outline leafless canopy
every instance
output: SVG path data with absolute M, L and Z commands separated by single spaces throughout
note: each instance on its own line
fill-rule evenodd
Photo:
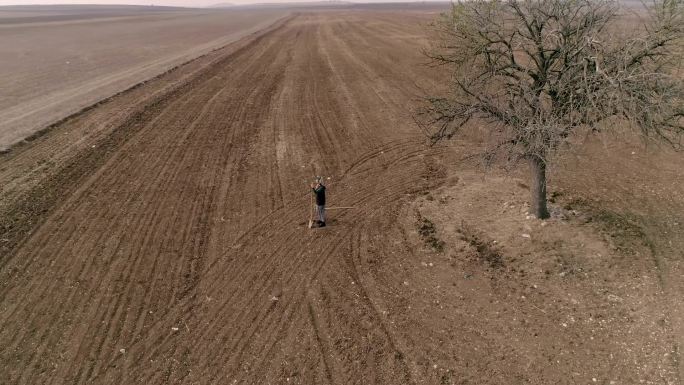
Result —
M 630 17 L 645 21 L 637 25 L 621 21 L 625 12 L 617 2 L 604 0 L 512 0 L 502 1 L 471 0 L 456 3 L 434 26 L 437 38 L 427 54 L 435 64 L 449 66 L 452 76 L 448 95 L 428 98 L 416 114 L 416 119 L 434 141 L 452 137 L 473 117 L 486 121 L 498 140 L 490 155 L 503 152 L 515 158 L 534 157 L 543 162 L 577 128 L 599 130 L 637 127 L 646 138 L 664 141 L 676 147 L 681 146 L 682 120 L 684 115 L 681 65 L 684 24 L 682 0 L 664 0 L 650 5 L 648 13 Z

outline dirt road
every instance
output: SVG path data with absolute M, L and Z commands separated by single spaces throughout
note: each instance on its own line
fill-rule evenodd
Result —
M 3 377 L 13 384 L 65 383 L 286 383 L 289 376 L 301 383 L 408 383 L 412 381 L 400 344 L 371 301 L 356 270 L 360 240 L 373 233 L 366 219 L 382 214 L 394 200 L 424 187 L 427 151 L 407 118 L 409 101 L 419 90 L 417 84 L 430 82 L 419 68 L 420 25 L 408 16 L 403 19 L 410 27 L 353 14 L 302 15 L 210 65 L 179 89 L 152 105 L 121 133 L 127 137 L 100 154 L 107 159 L 74 182 L 68 193 L 23 243 L 2 259 L 0 358 Z M 314 175 L 330 176 L 331 203 L 357 208 L 332 215 L 330 227 L 314 232 L 304 227 L 308 211 L 307 180 Z M 28 149 L 7 162 L 29 157 Z

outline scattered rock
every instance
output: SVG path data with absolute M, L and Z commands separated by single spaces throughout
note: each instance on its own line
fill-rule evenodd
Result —
M 608 294 L 607 297 L 608 301 L 616 303 L 622 302 L 623 300 L 622 298 L 616 295 L 612 294 Z

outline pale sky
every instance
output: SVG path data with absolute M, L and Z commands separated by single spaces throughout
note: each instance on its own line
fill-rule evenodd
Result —
M 185 6 L 201 6 L 214 4 L 224 2 L 220 0 L 216 1 L 208 0 L 148 0 L 146 1 L 134 0 L 55 0 L 0 0 L 0 6 L 5 5 L 22 5 L 45 4 L 116 4 L 139 5 L 150 5 Z
M 221 3 L 247 4 L 248 3 L 265 3 L 319 1 L 322 0 L 0 0 L 0 6 L 7 5 L 21 5 L 44 4 L 116 4 L 139 5 L 151 5 L 178 6 L 199 7 Z M 410 0 L 350 0 L 357 3 L 374 2 L 391 2 L 412 1 Z
M 233 3 L 257 2 L 258 1 L 240 0 L 242 1 L 204 0 L 149 0 L 145 1 L 135 0 L 0 0 L 0 6 L 5 5 L 22 5 L 45 4 L 115 4 L 138 5 L 153 5 L 198 7 L 226 2 Z M 281 2 L 284 0 L 275 0 Z

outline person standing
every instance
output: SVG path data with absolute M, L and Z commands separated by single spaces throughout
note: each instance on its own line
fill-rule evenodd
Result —
M 311 184 L 312 191 L 315 196 L 316 211 L 317 217 L 316 224 L 317 222 L 318 227 L 325 227 L 325 206 L 326 202 L 325 191 L 326 189 L 322 182 L 322 177 L 317 177 L 315 182 Z

